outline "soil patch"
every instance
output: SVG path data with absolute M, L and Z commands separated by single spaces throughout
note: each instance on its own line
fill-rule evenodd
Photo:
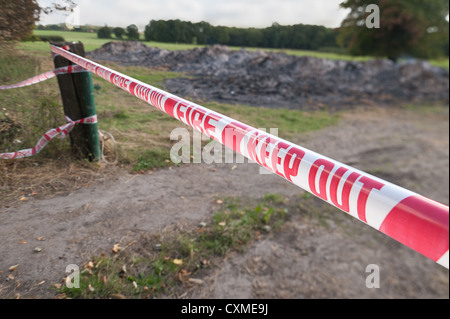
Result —
M 256 164 L 188 164 L 143 175 L 135 175 L 123 173 L 64 195 L 46 199 L 32 199 L 1 210 L 0 239 L 2 243 L 0 251 L 0 297 L 51 298 L 57 296 L 51 285 L 61 282 L 68 264 L 84 265 L 94 256 L 110 253 L 113 246 L 119 242 L 123 248 L 135 241 L 134 249 L 145 249 L 145 237 L 168 230 L 191 228 L 210 218 L 218 208 L 216 198 L 227 196 L 258 199 L 267 193 L 276 193 L 288 198 L 293 208 L 301 206 L 305 209 L 291 215 L 283 228 L 271 237 L 253 244 L 244 254 L 230 255 L 202 278 L 204 285 L 188 288 L 181 297 L 225 298 L 449 298 L 448 270 L 354 219 L 314 199 L 305 199 L 302 190 L 277 176 L 258 174 L 259 168 Z M 449 183 L 448 110 L 439 115 L 395 109 L 373 109 L 347 113 L 338 126 L 301 136 L 295 142 L 308 148 L 382 177 L 388 177 L 390 181 L 447 204 L 449 200 Z M 365 284 L 367 264 L 377 264 L 381 269 L 380 289 L 368 289 Z M 12 272 L 7 269 L 15 265 L 19 266 Z M 36 253 L 35 247 L 42 249 Z

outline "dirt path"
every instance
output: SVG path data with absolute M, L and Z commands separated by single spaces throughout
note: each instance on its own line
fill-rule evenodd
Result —
M 41 200 L 34 199 L 1 211 L 0 238 L 0 298 L 26 297 L 49 298 L 56 294 L 48 287 L 64 278 L 66 266 L 70 264 L 84 265 L 92 256 L 111 250 L 114 244 L 139 241 L 143 233 L 151 234 L 161 232 L 166 226 L 196 224 L 211 217 L 217 207 L 216 198 L 228 196 L 257 199 L 268 193 L 277 193 L 289 198 L 292 203 L 301 203 L 303 191 L 277 176 L 258 174 L 259 167 L 254 164 L 224 164 L 218 165 L 190 164 L 145 175 L 119 174 L 103 183 L 92 185 L 67 195 Z M 352 218 L 312 198 L 307 205 L 314 205 L 327 221 L 326 226 L 302 214 L 293 214 L 280 231 L 270 238 L 255 243 L 243 254 L 230 256 L 203 280 L 209 283 L 186 292 L 186 297 L 222 298 L 449 298 L 449 279 L 448 270 Z M 448 205 L 449 201 L 449 126 L 448 111 L 432 112 L 375 109 L 347 112 L 338 126 L 299 137 L 292 141 L 318 152 L 388 180 Z M 367 264 L 378 264 L 381 274 L 379 289 L 368 289 L 365 284 Z M 19 265 L 13 273 L 7 269 L 14 265 Z M 42 250 L 35 253 L 35 247 Z

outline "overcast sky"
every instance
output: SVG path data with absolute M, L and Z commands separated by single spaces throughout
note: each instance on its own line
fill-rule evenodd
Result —
M 86 24 L 116 26 L 125 27 L 134 23 L 142 30 L 152 19 L 161 20 L 177 19 L 195 22 L 206 21 L 214 25 L 245 27 L 266 27 L 276 22 L 282 25 L 299 24 L 297 23 L 322 25 L 329 27 L 337 27 L 348 12 L 338 6 L 344 0 L 201 0 L 79 0 L 75 0 L 79 7 L 79 16 L 78 21 L 80 25 Z M 62 23 L 69 17 L 56 14 L 46 15 L 42 13 L 40 24 Z M 38 0 L 39 4 L 43 7 L 62 0 Z M 74 21 L 74 15 L 68 19 Z

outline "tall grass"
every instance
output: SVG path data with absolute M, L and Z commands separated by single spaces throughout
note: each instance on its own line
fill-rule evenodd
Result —
M 0 91 L 0 119 L 3 123 L 7 122 L 15 128 L 14 132 L 3 132 L 3 139 L 0 139 L 0 152 L 6 152 L 26 148 L 30 148 L 34 146 L 39 138 L 48 130 L 66 123 L 61 105 L 56 79 L 52 79 L 34 86 L 5 90 Z M 45 71 L 41 66 L 43 62 L 41 58 L 31 56 L 17 55 L 17 51 L 3 50 L 0 54 L 0 84 L 13 84 L 21 81 Z M 64 146 L 64 142 L 55 141 L 44 150 L 44 154 L 48 154 Z M 8 129 L 4 125 L 4 130 Z

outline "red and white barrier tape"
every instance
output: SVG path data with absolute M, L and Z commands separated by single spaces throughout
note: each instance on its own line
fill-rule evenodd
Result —
M 97 123 L 97 116 L 95 115 L 93 116 L 74 121 L 66 116 L 67 123 L 57 128 L 51 129 L 44 134 L 38 142 L 35 147 L 14 152 L 6 153 L 0 153 L 0 159 L 16 159 L 33 156 L 41 152 L 49 142 L 60 134 L 60 138 L 65 138 L 77 124 L 93 124 Z
M 4 90 L 8 89 L 19 88 L 35 84 L 49 79 L 61 74 L 65 74 L 85 72 L 88 71 L 78 65 L 68 65 L 70 66 L 61 67 L 54 70 L 50 71 L 40 74 L 28 79 L 16 84 L 6 85 L 0 85 L 0 90 Z
M 265 132 L 149 85 L 55 46 L 51 46 L 51 50 L 119 87 L 142 100 L 232 149 L 327 202 L 449 269 L 449 207 L 388 182 Z

